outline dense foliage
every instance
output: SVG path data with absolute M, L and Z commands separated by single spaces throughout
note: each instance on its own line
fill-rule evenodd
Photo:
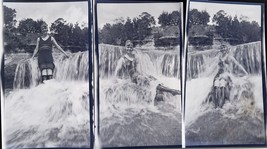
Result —
M 114 24 L 110 24 L 108 23 L 104 25 L 102 29 L 99 30 L 99 42 L 102 43 L 117 45 L 124 45 L 126 40 L 143 40 L 147 37 L 151 35 L 152 28 L 155 24 L 155 20 L 153 16 L 146 12 L 142 12 L 138 17 L 132 19 L 128 18 L 127 18 L 126 22 L 122 17 L 121 19 L 117 19 L 115 23 Z
M 261 40 L 261 28 L 259 25 L 256 21 L 248 21 L 246 17 L 242 16 L 244 17 L 239 18 L 236 16 L 232 16 L 228 15 L 225 11 L 221 10 L 219 11 L 213 16 L 211 22 L 210 19 L 210 15 L 205 11 L 198 11 L 197 9 L 193 9 L 189 11 L 189 16 L 188 20 L 189 26 L 188 30 L 189 32 L 189 38 L 190 44 L 195 45 L 212 45 L 213 38 L 215 37 L 231 44 L 239 44 L 257 41 Z
M 207 25 L 209 21 L 210 16 L 207 11 L 198 11 L 197 9 L 193 9 L 189 11 L 189 19 L 188 17 L 189 24 L 189 28 L 194 25 Z
M 176 26 L 180 25 L 181 21 L 181 16 L 180 12 L 176 11 L 171 12 L 173 13 L 164 12 L 161 14 L 160 15 L 158 18 L 159 21 L 158 22 L 161 26 L 165 27 L 166 26 Z
M 173 11 L 172 13 L 164 12 L 162 12 L 158 18 L 158 24 L 161 26 L 157 27 L 156 26 L 155 27 L 156 23 L 154 16 L 153 16 L 146 12 L 142 12 L 139 16 L 132 19 L 128 18 L 125 20 L 122 18 L 116 19 L 113 24 L 108 24 L 110 23 L 105 24 L 102 29 L 99 29 L 98 35 L 99 43 L 102 43 L 116 45 L 124 45 L 126 40 L 131 40 L 135 42 L 137 44 L 144 44 L 146 43 L 153 38 L 155 39 L 155 44 L 156 42 L 158 46 L 165 45 L 172 45 L 172 42 L 176 44 L 179 40 L 176 35 L 175 38 L 171 38 L 171 40 L 176 40 L 175 42 L 171 41 L 171 43 L 167 42 L 164 41 L 159 38 L 164 37 L 164 33 L 163 32 L 167 30 L 167 28 L 172 26 L 176 26 L 176 31 L 173 31 L 173 35 L 180 31 L 179 30 L 180 23 L 181 17 L 179 12 L 177 11 Z
M 41 30 L 41 24 L 46 22 L 41 19 L 35 20 L 30 18 L 26 18 L 18 22 L 18 25 L 16 26 L 17 21 L 16 18 L 16 10 L 4 6 L 4 32 L 5 52 L 9 53 L 18 52 L 28 52 L 32 53 L 35 47 L 36 43 L 36 39 L 40 36 Z M 88 50 L 88 39 L 89 41 L 88 33 L 89 35 L 88 27 L 79 25 L 78 23 L 74 24 L 69 23 L 62 18 L 59 18 L 53 22 L 50 27 L 51 34 L 57 41 L 61 45 L 64 50 L 68 50 L 72 52 L 83 51 Z
M 139 44 L 145 44 L 153 39 L 155 43 L 155 46 L 160 46 L 175 45 L 179 44 L 180 28 L 181 14 L 177 11 L 170 12 L 172 13 L 162 12 L 158 18 L 158 22 L 159 26 L 155 26 L 156 24 L 155 17 L 146 12 L 142 12 L 139 16 L 132 19 L 128 18 L 125 20 L 121 18 L 116 19 L 113 24 L 106 23 L 103 27 L 98 29 L 98 42 L 101 43 L 116 45 L 124 45 L 126 40 L 131 40 Z M 225 11 L 221 10 L 211 17 L 207 11 L 200 11 L 196 9 L 189 10 L 188 22 L 189 42 L 194 45 L 213 45 L 213 38 L 220 38 L 232 44 L 238 44 L 262 40 L 261 39 L 261 26 L 255 21 L 248 21 L 246 17 L 239 18 L 236 16 L 230 16 Z M 3 6 L 4 14 L 4 32 L 5 52 L 11 53 L 12 52 L 18 52 L 22 51 L 27 52 L 33 52 L 34 47 L 37 37 L 40 36 L 41 30 L 40 26 L 44 22 L 42 19 L 34 20 L 30 18 L 26 18 L 18 22 L 16 19 L 16 10 Z M 73 52 L 87 50 L 88 46 L 88 36 L 89 32 L 88 27 L 82 26 L 77 23 L 73 24 L 69 23 L 62 18 L 58 18 L 49 26 L 51 33 L 62 47 L 66 50 L 69 50 Z
M 217 33 L 223 38 L 225 38 L 229 40 L 229 42 L 233 42 L 235 44 L 245 43 L 250 42 L 257 41 L 261 40 L 261 29 L 259 25 L 256 21 L 251 21 L 253 22 L 247 21 L 245 17 L 241 18 L 239 18 L 236 16 L 232 17 L 222 10 L 220 10 L 214 15 L 212 21 L 216 24 L 215 29 L 216 27 L 216 33 Z

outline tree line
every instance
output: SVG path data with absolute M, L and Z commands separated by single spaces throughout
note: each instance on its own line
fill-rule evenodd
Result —
M 232 44 L 238 44 L 262 40 L 261 39 L 261 26 L 255 21 L 248 21 L 245 17 L 239 18 L 236 16 L 230 16 L 225 11 L 221 10 L 214 15 L 210 22 L 210 14 L 206 11 L 200 11 L 196 9 L 189 10 L 188 26 L 190 31 L 197 32 L 201 32 L 209 38 L 212 41 L 215 34 L 228 41 Z M 156 22 L 154 16 L 153 16 L 146 12 L 142 12 L 140 15 L 132 19 L 128 18 L 125 20 L 121 18 L 116 19 L 114 24 L 105 24 L 102 29 L 99 29 L 98 34 L 99 43 L 102 43 L 116 45 L 124 45 L 126 40 L 141 41 L 148 39 L 154 38 L 155 42 L 162 44 L 160 40 L 156 40 L 163 36 L 164 30 L 153 34 L 152 30 L 155 29 Z M 3 6 L 4 14 L 4 32 L 5 52 L 17 52 L 17 49 L 25 49 L 26 52 L 32 52 L 33 48 L 29 48 L 29 44 L 32 42 L 36 42 L 36 38 L 41 34 L 41 25 L 44 21 L 40 19 L 38 20 L 34 20 L 30 18 L 27 18 L 17 22 L 16 17 L 17 10 Z M 59 18 L 53 22 L 49 28 L 54 37 L 63 48 L 66 48 L 74 52 L 87 50 L 88 46 L 88 27 L 86 26 L 81 27 L 78 23 L 74 24 L 69 23 L 62 18 Z M 163 12 L 159 15 L 158 20 L 159 28 L 167 28 L 173 26 L 180 26 L 181 14 L 177 11 L 170 12 L 172 13 Z M 203 26 L 201 28 L 196 29 L 196 26 Z M 213 44 L 210 41 L 206 44 Z M 214 31 L 209 30 L 213 27 Z
M 129 18 L 129 17 L 125 19 L 121 18 L 116 19 L 114 24 L 106 23 L 103 27 L 102 29 L 98 29 L 98 35 L 99 43 L 102 43 L 116 45 L 124 45 L 126 40 L 141 41 L 145 40 L 148 37 L 153 35 L 152 31 L 156 24 L 156 22 L 154 16 L 153 16 L 147 12 L 142 12 L 139 16 L 132 19 Z M 173 13 L 163 12 L 162 13 L 158 18 L 158 23 L 161 27 L 172 26 L 180 26 L 180 21 L 181 19 L 180 12 L 176 11 L 171 12 Z
M 199 40 L 195 43 L 203 42 L 203 45 L 213 45 L 213 38 L 219 38 L 232 44 L 239 44 L 257 41 L 261 40 L 261 28 L 259 24 L 255 21 L 249 21 L 244 17 L 239 18 L 236 16 L 230 16 L 223 10 L 218 11 L 214 16 L 210 16 L 210 15 L 206 10 L 200 11 L 197 9 L 191 9 L 189 12 L 188 24 L 189 36 L 193 37 L 192 33 L 198 33 L 198 37 L 193 40 Z M 116 45 L 124 45 L 125 41 L 129 39 L 135 41 L 143 41 L 149 38 L 159 39 L 162 35 L 158 33 L 153 33 L 152 31 L 156 23 L 155 18 L 148 13 L 143 11 L 139 16 L 132 19 L 128 18 L 125 20 L 122 18 L 116 19 L 113 24 L 106 23 L 103 28 L 98 30 L 99 43 L 111 44 Z M 180 26 L 181 17 L 179 11 L 174 11 L 170 13 L 166 12 L 162 12 L 158 18 L 158 23 L 161 28 L 166 28 L 170 26 Z
M 18 25 L 16 26 L 17 22 L 16 17 L 17 10 L 3 6 L 4 16 L 4 32 L 5 52 L 9 53 L 13 52 L 17 52 L 24 49 L 24 52 L 33 52 L 34 48 L 32 47 L 32 43 L 36 43 L 36 39 L 41 35 L 41 24 L 47 23 L 41 19 L 35 20 L 30 18 L 26 18 L 18 22 Z M 65 50 L 69 50 L 72 52 L 83 51 L 87 50 L 89 37 L 88 36 L 88 26 L 81 26 L 77 23 L 75 24 L 69 23 L 62 18 L 58 18 L 49 26 L 52 36 L 54 36 L 57 41 Z
M 235 16 L 234 17 L 229 15 L 223 10 L 218 11 L 212 18 L 212 19 L 211 23 L 214 25 L 207 25 L 210 21 L 210 16 L 207 11 L 200 11 L 196 9 L 193 9 L 189 11 L 189 16 L 188 20 L 189 24 L 189 30 L 193 28 L 193 27 L 197 25 L 208 26 L 214 26 L 215 29 L 214 34 L 218 35 L 222 38 L 226 40 L 231 44 L 239 44 L 262 40 L 261 39 L 261 28 L 259 24 L 255 21 L 248 21 L 246 17 L 242 17 L 238 18 L 239 17 Z M 206 31 L 207 36 L 211 37 L 210 36 L 210 31 Z

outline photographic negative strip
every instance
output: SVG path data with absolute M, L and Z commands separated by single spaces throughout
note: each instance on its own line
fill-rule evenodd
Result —
M 117 3 L 96 1 L 96 21 L 97 35 L 96 39 L 97 45 L 96 50 L 98 61 L 98 79 L 99 123 L 99 136 L 101 141 L 102 147 L 122 147 L 181 146 L 181 139 L 182 137 L 181 128 L 182 121 L 181 114 L 180 54 L 182 45 L 181 40 L 181 20 L 182 2 L 147 2 Z
M 224 146 L 261 145 L 265 144 L 264 98 L 266 93 L 265 84 L 264 66 L 263 47 L 263 3 L 220 2 L 210 1 L 209 2 L 191 1 L 189 7 L 187 20 L 188 24 L 187 63 L 185 105 L 185 128 L 186 146 L 199 146 L 203 145 L 214 146 Z
M 3 2 L 4 22 L 4 74 L 3 78 L 4 103 L 5 113 L 4 117 L 5 123 L 5 142 L 7 148 L 52 148 L 90 147 L 90 112 L 89 97 L 91 96 L 89 90 L 89 51 L 91 47 L 89 42 L 88 15 L 88 1 L 82 2 L 22 2 L 18 3 L 8 2 Z

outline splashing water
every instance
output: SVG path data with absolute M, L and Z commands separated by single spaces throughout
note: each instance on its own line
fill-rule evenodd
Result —
M 238 77 L 239 69 L 234 65 L 230 65 L 230 69 L 232 73 L 231 77 L 233 84 L 230 95 L 230 101 L 226 102 L 222 109 L 218 108 L 215 109 L 212 105 L 204 103 L 213 85 L 213 81 L 214 77 L 217 72 L 218 56 L 212 52 L 199 54 L 188 55 L 190 61 L 187 63 L 195 63 L 188 66 L 189 75 L 187 74 L 189 78 L 186 83 L 186 109 L 185 113 L 186 135 L 186 145 L 212 145 L 235 144 L 263 144 L 265 140 L 263 107 L 261 65 L 261 58 L 260 53 L 261 49 L 260 42 L 251 43 L 240 45 L 233 47 L 230 53 L 245 69 L 248 73 L 248 76 Z M 197 55 L 201 58 L 195 58 L 195 55 Z
M 143 88 L 126 80 L 116 80 L 119 82 L 112 82 L 113 80 L 101 80 L 100 100 L 100 135 L 103 146 L 107 147 L 123 146 L 169 145 L 176 145 L 181 143 L 181 126 L 180 103 L 180 96 L 173 96 L 169 94 L 164 94 L 166 102 L 154 107 L 155 88 L 154 89 Z M 178 84 L 180 82 L 176 80 Z
M 180 82 L 178 78 L 179 70 L 177 66 L 179 63 L 178 55 L 174 51 L 170 52 L 142 50 L 137 50 L 136 56 L 141 67 L 141 71 L 158 79 L 150 82 L 148 86 L 143 84 L 139 85 L 133 83 L 128 79 L 119 79 L 115 78 L 114 73 L 117 61 L 124 54 L 124 48 L 108 45 L 101 45 L 100 48 L 100 96 L 100 136 L 103 147 L 134 146 L 172 145 L 177 145 L 181 144 L 181 131 L 180 96 L 174 96 L 169 93 L 165 93 L 164 96 L 165 101 L 157 106 L 154 105 L 154 100 L 156 93 L 156 86 L 161 83 L 173 89 L 180 89 Z
M 13 91 L 5 100 L 6 118 L 6 128 L 7 144 L 8 148 L 33 147 L 60 147 L 77 146 L 75 147 L 89 146 L 89 105 L 88 101 L 89 97 L 88 92 L 88 84 L 81 82 L 63 82 L 59 83 L 54 80 L 50 80 L 45 83 L 30 89 L 22 89 Z
M 27 60 L 17 65 L 14 81 L 14 89 L 5 98 L 5 105 L 6 141 L 7 148 L 13 148 L 60 147 L 90 147 L 90 137 L 89 106 L 89 87 L 88 80 L 89 74 L 88 69 L 88 52 L 80 52 L 71 55 L 70 58 L 66 59 L 62 56 L 58 55 L 55 56 L 55 65 L 56 69 L 54 75 L 54 79 L 45 81 L 43 84 L 39 84 L 39 72 L 36 60 Z

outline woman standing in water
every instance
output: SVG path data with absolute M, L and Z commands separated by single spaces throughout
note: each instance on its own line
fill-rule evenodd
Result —
M 246 75 L 248 74 L 247 72 L 241 64 L 239 64 L 235 58 L 229 54 L 230 52 L 230 48 L 225 45 L 222 45 L 220 48 L 220 52 L 218 66 L 218 71 L 214 78 L 212 88 L 208 96 L 205 101 L 205 103 L 209 102 L 213 103 L 214 107 L 217 108 L 217 107 L 222 108 L 226 101 L 227 100 L 231 101 L 230 100 L 230 94 L 233 87 L 233 83 L 231 78 L 231 74 L 233 74 L 233 72 L 231 72 L 230 65 L 234 65 L 238 67 L 242 72 L 242 73 Z
M 33 59 L 38 52 L 38 67 L 41 73 L 41 82 L 43 83 L 44 80 L 48 80 L 53 78 L 54 69 L 55 67 L 53 58 L 52 53 L 52 47 L 53 45 L 63 53 L 67 57 L 69 57 L 63 49 L 59 46 L 54 37 L 50 36 L 48 33 L 48 27 L 46 23 L 43 23 L 41 26 L 41 35 L 38 39 L 37 37 L 37 42 L 36 47 L 32 56 Z

